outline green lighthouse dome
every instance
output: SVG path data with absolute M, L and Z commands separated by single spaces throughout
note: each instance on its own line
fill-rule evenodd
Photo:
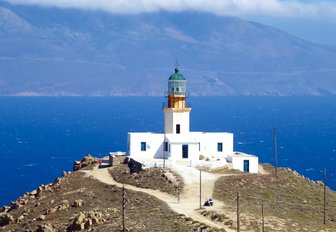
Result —
M 178 68 L 176 66 L 175 71 L 175 73 L 171 75 L 169 79 L 168 80 L 168 95 L 171 96 L 180 96 L 178 97 L 185 96 L 186 94 L 186 78 L 180 73 Z
M 176 66 L 175 71 L 175 73 L 170 76 L 169 81 L 185 81 L 186 79 L 179 71 L 179 70 Z

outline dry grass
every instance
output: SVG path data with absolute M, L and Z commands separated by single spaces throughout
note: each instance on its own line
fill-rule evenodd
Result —
M 143 188 L 147 188 L 157 190 L 168 193 L 174 195 L 176 194 L 178 187 L 182 192 L 183 186 L 183 181 L 181 177 L 168 169 L 159 168 L 155 168 L 145 169 L 139 173 L 135 173 L 131 174 L 127 165 L 128 164 L 124 164 L 111 168 L 110 172 L 113 177 L 117 182 L 122 183 L 128 184 Z
M 336 231 L 336 193 L 328 189 L 327 227 L 323 226 L 323 186 L 317 183 L 314 183 L 305 178 L 296 174 L 288 169 L 279 169 L 278 175 L 275 175 L 271 166 L 265 166 L 264 169 L 272 174 L 267 175 L 245 174 L 234 176 L 228 176 L 220 178 L 216 183 L 215 187 L 214 198 L 223 200 L 230 209 L 234 212 L 236 205 L 235 199 L 238 188 L 240 193 L 241 213 L 248 215 L 252 215 L 257 218 L 261 218 L 261 204 L 263 204 L 266 218 L 270 218 L 268 225 L 276 228 L 275 221 L 272 222 L 271 218 L 278 217 L 284 221 L 284 227 L 296 231 L 300 231 L 306 229 L 309 231 L 315 231 L 327 229 Z

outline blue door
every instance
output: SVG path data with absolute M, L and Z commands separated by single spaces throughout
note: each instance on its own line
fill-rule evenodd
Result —
M 249 172 L 249 160 L 244 160 L 244 172 Z
M 188 158 L 188 145 L 182 145 L 182 158 Z

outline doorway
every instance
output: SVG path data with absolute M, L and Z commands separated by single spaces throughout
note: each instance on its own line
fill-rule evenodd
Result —
M 182 158 L 187 159 L 188 157 L 188 145 L 182 145 Z
M 249 172 L 249 168 L 250 164 L 249 166 L 249 160 L 244 160 L 244 172 Z

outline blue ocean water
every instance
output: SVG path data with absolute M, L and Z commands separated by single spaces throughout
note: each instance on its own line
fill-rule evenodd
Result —
M 89 153 L 95 156 L 103 156 L 112 151 L 126 151 L 127 141 L 127 132 L 143 132 L 150 131 L 161 132 L 163 128 L 163 114 L 161 108 L 164 98 L 156 97 L 0 97 L 0 205 L 7 204 L 24 193 L 37 188 L 39 184 L 46 184 L 51 182 L 64 171 L 72 170 L 72 163 Z M 235 150 L 258 155 L 262 163 L 273 163 L 273 128 L 277 128 L 278 153 L 280 166 L 287 166 L 314 180 L 322 180 L 323 176 L 322 169 L 327 168 L 328 175 L 327 180 L 329 186 L 336 190 L 335 170 L 336 152 L 336 97 L 192 97 L 191 126 L 191 131 L 229 131 L 235 133 Z

